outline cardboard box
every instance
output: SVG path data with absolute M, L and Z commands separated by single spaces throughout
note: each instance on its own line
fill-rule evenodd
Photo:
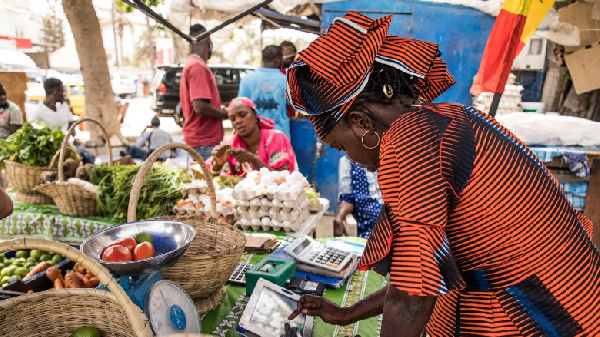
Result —
M 578 95 L 600 88 L 600 43 L 598 43 L 588 48 L 583 48 L 565 56 L 566 63 L 572 77 L 575 90 Z
M 580 1 L 560 9 L 558 12 L 560 22 L 567 23 L 576 26 L 580 29 L 580 45 L 575 47 L 571 46 L 565 46 L 565 52 L 568 53 L 576 51 L 583 47 L 588 46 L 600 41 L 600 21 L 592 19 L 592 9 L 595 4 L 588 2 Z
M 576 93 L 579 95 L 593 90 L 600 89 L 600 59 L 600 21 L 592 18 L 593 5 L 600 6 L 599 4 L 580 1 L 565 7 L 559 10 L 559 17 L 561 22 L 567 23 L 576 26 L 580 29 L 580 46 L 572 47 L 565 46 L 565 60 L 571 76 Z

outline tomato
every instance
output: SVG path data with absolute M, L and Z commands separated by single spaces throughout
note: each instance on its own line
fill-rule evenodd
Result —
M 102 260 L 105 252 L 108 248 L 113 246 L 118 245 L 125 247 L 131 251 L 132 253 L 135 248 L 137 243 L 133 237 L 125 237 L 127 238 L 118 239 L 113 241 L 104 247 L 100 256 Z
M 148 242 L 142 242 L 136 246 L 133 252 L 133 256 L 135 261 L 142 260 L 156 256 L 155 250 L 152 244 Z
M 107 248 L 102 256 L 102 260 L 110 262 L 125 262 L 133 260 L 132 252 L 126 247 L 119 245 L 114 245 Z

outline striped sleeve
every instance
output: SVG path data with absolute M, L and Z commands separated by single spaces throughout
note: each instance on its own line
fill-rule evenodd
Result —
M 423 109 L 414 116 L 406 116 L 395 122 L 383 137 L 380 153 L 379 183 L 386 206 L 386 220 L 378 222 L 389 226 L 389 230 L 374 230 L 373 234 L 378 233 L 386 233 L 392 237 L 370 239 L 362 264 L 374 263 L 383 258 L 384 251 L 388 254 L 390 282 L 399 289 L 416 295 L 429 296 L 443 295 L 449 291 L 463 288 L 465 284 L 458 268 L 446 234 L 446 225 L 451 208 L 456 204 L 461 190 L 467 182 L 472 166 L 464 163 L 465 157 L 456 148 L 468 147 L 468 140 L 458 141 L 465 134 L 460 131 L 460 124 L 451 118 L 435 112 Z M 379 247 L 387 241 L 392 246 L 387 249 Z M 472 157 L 466 157 L 467 163 Z

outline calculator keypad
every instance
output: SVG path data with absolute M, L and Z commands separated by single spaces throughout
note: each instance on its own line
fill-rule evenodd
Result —
M 313 252 L 313 253 L 309 258 L 310 261 L 314 263 L 328 266 L 332 268 L 338 268 L 342 262 L 349 254 L 349 252 L 342 251 L 335 248 L 329 247 L 325 247 L 322 250 Z
M 230 277 L 228 281 L 228 283 L 240 285 L 245 285 L 246 283 L 246 272 L 254 265 L 250 264 L 238 264 L 235 270 Z

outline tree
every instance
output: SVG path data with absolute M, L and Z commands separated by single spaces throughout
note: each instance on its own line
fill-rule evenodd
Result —
M 99 22 L 92 0 L 62 0 L 63 8 L 72 31 L 79 58 L 85 86 L 86 116 L 98 119 L 110 136 L 116 136 L 122 139 L 113 92 L 110 80 L 110 75 Z M 90 124 L 91 139 L 97 139 L 100 135 L 99 131 L 95 125 Z
M 64 22 L 62 9 L 57 1 L 54 1 L 49 4 L 50 10 L 50 14 L 46 15 L 43 19 L 42 36 L 42 41 L 50 46 L 49 50 L 53 51 L 65 45 Z

